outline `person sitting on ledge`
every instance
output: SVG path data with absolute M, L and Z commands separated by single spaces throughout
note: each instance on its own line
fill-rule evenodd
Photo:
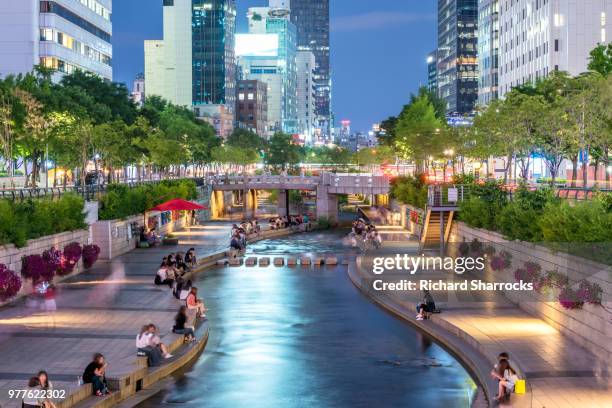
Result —
M 194 248 L 190 248 L 185 255 L 185 262 L 189 267 L 193 267 L 197 266 L 197 259 L 195 254 L 195 250 Z
M 185 337 L 185 342 L 195 341 L 195 333 L 192 327 L 185 326 L 188 320 L 187 311 L 187 306 L 181 306 L 175 318 L 175 324 L 173 328 L 173 332 L 177 334 L 183 334 Z
M 490 374 L 499 381 L 498 386 L 498 394 L 494 400 L 498 402 L 505 398 L 514 391 L 515 384 L 518 379 L 515 370 L 511 367 L 509 362 L 505 359 L 500 359 L 495 367 Z
M 206 309 L 202 299 L 197 298 L 197 287 L 192 287 L 190 292 L 186 299 L 186 307 L 191 310 L 193 309 L 197 310 L 197 315 L 203 318 L 207 317 L 205 316 Z
M 31 377 L 28 382 L 28 387 L 24 396 L 21 403 L 22 408 L 38 408 L 40 407 L 49 408 L 47 401 L 43 398 L 35 398 L 40 396 L 41 385 L 38 377 Z
M 110 393 L 107 383 L 105 375 L 107 364 L 103 355 L 99 353 L 95 353 L 93 359 L 85 369 L 82 377 L 84 383 L 92 383 L 93 394 L 97 396 L 102 396 Z
M 151 334 L 149 331 L 149 324 L 142 327 L 140 333 L 136 337 L 136 343 L 137 351 L 146 355 L 147 359 L 148 366 L 151 367 L 158 366 L 160 362 L 162 357 L 161 350 L 157 347 L 151 345 L 150 342 Z
M 422 302 L 417 307 L 417 313 L 416 320 L 422 320 L 430 318 L 431 314 L 435 312 L 436 306 L 435 308 L 435 303 L 431 294 L 428 290 L 424 290 L 424 298 Z
M 157 332 L 157 327 L 153 324 L 149 324 L 148 327 L 149 338 L 148 336 L 149 341 L 148 345 L 154 347 L 159 348 L 163 357 L 167 359 L 173 357 L 173 355 L 169 353 L 167 346 L 163 343 L 162 343 L 160 338 Z

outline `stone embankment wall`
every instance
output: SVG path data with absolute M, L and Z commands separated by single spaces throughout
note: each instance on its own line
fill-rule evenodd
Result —
M 543 273 L 550 271 L 557 271 L 567 276 L 573 286 L 584 279 L 598 284 L 603 290 L 603 305 L 594 305 L 586 304 L 580 309 L 567 310 L 557 301 L 558 289 L 548 290 L 543 293 L 507 291 L 505 296 L 529 313 L 542 319 L 606 362 L 612 355 L 612 322 L 611 318 L 612 302 L 612 268 L 608 266 L 562 252 L 555 252 L 545 246 L 519 241 L 508 241 L 500 234 L 486 230 L 472 228 L 461 222 L 455 222 L 448 242 L 471 242 L 477 238 L 484 246 L 491 245 L 496 248 L 497 252 L 506 251 L 512 256 L 510 267 L 500 271 L 494 271 L 488 266 L 483 279 L 494 282 L 515 282 L 514 272 L 528 261 L 539 264 Z

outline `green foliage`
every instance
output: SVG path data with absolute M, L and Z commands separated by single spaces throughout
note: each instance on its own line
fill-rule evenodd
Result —
M 589 63 L 588 66 L 589 70 L 597 72 L 604 76 L 609 76 L 612 72 L 612 42 L 606 45 L 600 44 L 594 49 L 590 53 Z
M 105 220 L 122 219 L 134 215 L 142 213 L 151 208 L 157 205 L 175 198 L 179 198 L 190 200 L 197 198 L 197 191 L 195 183 L 191 180 L 174 180 L 170 181 L 165 181 L 155 184 L 146 184 L 131 188 L 125 185 L 119 184 L 110 185 L 107 194 L 104 195 L 100 201 L 99 216 L 101 220 Z
M 316 229 L 321 230 L 328 230 L 332 228 L 336 224 L 330 218 L 326 217 L 318 217 L 316 221 L 317 223 Z
M 84 200 L 75 194 L 66 194 L 56 200 L 46 199 L 32 199 L 21 202 L 14 202 L 7 200 L 0 200 L 0 244 L 4 245 L 11 243 L 18 247 L 22 247 L 26 245 L 28 239 L 34 239 L 58 233 L 85 228 Z
M 273 135 L 267 146 L 265 160 L 267 164 L 273 167 L 285 169 L 293 167 L 300 163 L 304 156 L 304 153 L 301 147 L 293 143 L 291 135 L 278 132 Z
M 404 203 L 420 208 L 425 208 L 427 201 L 427 186 L 423 177 L 416 178 L 414 177 L 399 177 L 391 181 L 390 197 Z

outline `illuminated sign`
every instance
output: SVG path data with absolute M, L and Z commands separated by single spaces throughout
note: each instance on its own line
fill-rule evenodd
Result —
M 278 57 L 279 39 L 278 34 L 236 34 L 236 56 L 271 57 Z

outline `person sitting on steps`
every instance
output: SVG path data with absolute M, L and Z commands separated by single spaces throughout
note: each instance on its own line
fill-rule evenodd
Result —
M 204 318 L 206 317 L 205 313 L 206 309 L 202 299 L 197 298 L 197 287 L 192 287 L 190 292 L 186 299 L 186 305 L 187 309 L 193 310 L 197 310 L 197 316 Z
M 416 320 L 420 320 L 429 319 L 432 313 L 436 310 L 435 303 L 431 294 L 428 290 L 424 290 L 424 298 L 422 302 L 417 307 L 417 313 Z
M 173 332 L 177 334 L 183 334 L 185 337 L 185 342 L 196 341 L 194 329 L 191 327 L 187 326 L 188 317 L 187 314 L 187 307 L 183 305 L 180 308 L 175 318 L 175 324 L 173 328 Z

